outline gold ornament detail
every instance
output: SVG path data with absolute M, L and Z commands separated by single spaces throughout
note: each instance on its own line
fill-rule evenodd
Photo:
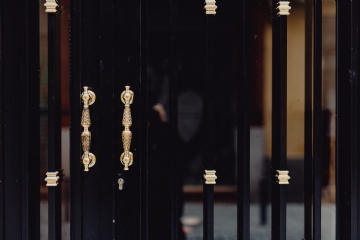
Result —
M 290 171 L 284 170 L 276 170 L 277 174 L 275 175 L 276 179 L 276 180 L 278 183 L 279 184 L 289 184 L 288 180 L 290 179 L 289 172 Z
M 84 166 L 84 170 L 85 172 L 89 171 L 89 168 L 95 165 L 96 161 L 96 158 L 94 154 L 90 153 L 91 137 L 91 133 L 89 130 L 90 125 L 91 127 L 91 123 L 89 107 L 91 105 L 95 102 L 96 98 L 96 97 L 95 93 L 89 90 L 87 86 L 84 87 L 84 91 L 81 95 L 81 98 L 83 103 L 83 107 L 81 121 L 81 125 L 84 129 L 85 130 L 81 133 L 81 137 L 82 147 L 84 153 L 81 158 L 82 159 L 82 163 Z
M 57 9 L 58 5 L 56 1 L 57 0 L 46 0 L 46 3 L 43 5 L 46 7 L 45 12 L 50 13 L 55 13 L 57 12 L 56 7 Z
M 120 162 L 124 165 L 124 169 L 125 171 L 129 170 L 129 165 L 130 167 L 133 163 L 133 154 L 130 150 L 131 143 L 132 137 L 132 133 L 130 130 L 130 128 L 132 124 L 132 120 L 130 106 L 131 105 L 133 101 L 134 95 L 133 91 L 130 90 L 130 86 L 125 86 L 125 91 L 123 91 L 120 97 L 121 101 L 125 104 L 124 109 L 123 115 L 122 124 L 124 127 L 124 129 L 122 133 L 122 139 L 124 151 L 121 155 L 120 158 Z
M 215 15 L 216 13 L 217 6 L 216 5 L 216 1 L 214 0 L 205 0 L 205 5 L 204 7 L 206 11 L 206 13 L 205 11 L 206 15 Z
M 216 171 L 214 170 L 205 170 L 205 174 L 203 175 L 205 182 L 205 184 L 216 184 L 216 178 L 217 180 Z

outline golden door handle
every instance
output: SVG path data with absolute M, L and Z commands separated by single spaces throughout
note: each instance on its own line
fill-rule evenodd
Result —
M 133 163 L 133 154 L 130 150 L 131 143 L 132 137 L 132 132 L 130 131 L 130 127 L 132 124 L 132 120 L 130 106 L 132 104 L 134 96 L 134 93 L 130 90 L 130 86 L 125 86 L 125 89 L 120 96 L 121 101 L 125 104 L 124 109 L 123 115 L 122 124 L 124 127 L 124 129 L 122 133 L 122 139 L 124 151 L 121 155 L 120 158 L 120 162 L 124 165 L 124 169 L 125 171 L 129 170 L 129 165 L 130 167 Z
M 96 98 L 96 97 L 95 93 L 89 90 L 87 86 L 84 87 L 84 91 L 81 95 L 81 98 L 83 103 L 83 107 L 81 121 L 81 125 L 84 129 L 84 130 L 81 134 L 82 148 L 84 153 L 81 158 L 82 159 L 82 163 L 84 166 L 84 171 L 89 171 L 89 168 L 95 165 L 96 161 L 96 158 L 94 154 L 90 153 L 91 137 L 91 133 L 89 130 L 90 125 L 91 127 L 91 123 L 89 107 L 91 105 L 95 102 Z

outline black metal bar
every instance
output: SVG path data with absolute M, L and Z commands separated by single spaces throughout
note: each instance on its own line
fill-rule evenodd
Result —
M 322 172 L 323 150 L 323 131 L 322 108 L 322 0 L 316 0 L 314 3 L 314 58 L 313 97 L 313 103 L 314 117 L 313 121 L 314 125 L 313 134 L 314 139 L 313 144 L 313 152 L 314 156 L 313 167 L 313 235 L 313 240 L 321 240 L 321 207 L 322 185 Z
M 273 68 L 272 79 L 273 83 L 272 88 L 272 160 L 271 164 L 272 168 L 272 175 L 271 179 L 272 185 L 272 240 L 286 240 L 286 186 L 277 184 L 275 177 L 277 170 L 287 170 L 286 148 L 287 108 L 287 16 L 277 16 L 277 11 L 276 9 L 278 1 L 274 0 L 273 5 Z
M 248 42 L 249 34 L 249 18 L 250 2 L 244 0 L 238 2 L 241 14 L 239 14 L 239 30 L 238 39 L 239 43 L 238 60 L 239 58 L 238 67 L 239 78 L 238 85 L 238 98 L 237 121 L 238 125 L 237 140 L 237 200 L 237 225 L 238 239 L 245 240 L 250 239 L 250 101 L 249 64 L 249 40 Z
M 178 48 L 177 44 L 178 36 L 178 18 L 178 7 L 177 0 L 170 0 L 170 63 L 169 86 L 169 109 L 170 131 L 170 159 L 172 159 L 171 170 L 171 184 L 170 188 L 171 194 L 171 203 L 170 207 L 171 215 L 171 240 L 179 239 L 179 237 L 182 232 L 180 218 L 181 210 L 179 204 L 180 202 L 179 195 L 182 190 L 182 185 L 179 178 L 179 173 L 183 172 L 179 168 L 178 149 L 177 145 L 178 127 L 178 93 L 177 89 L 178 69 Z
M 59 42 L 60 37 L 59 30 L 59 15 L 54 13 L 48 13 L 48 171 L 51 172 L 60 171 L 61 167 L 61 95 L 60 88 L 61 90 L 60 73 L 60 56 L 59 51 L 60 47 Z M 48 235 L 49 239 L 59 240 L 62 239 L 61 232 L 61 181 L 59 181 L 59 185 L 55 187 L 48 187 Z
M 359 29 L 358 31 L 359 23 L 359 8 L 358 1 L 351 1 L 351 69 L 351 73 L 350 77 L 351 83 L 351 172 L 351 239 L 358 239 L 360 234 L 358 226 L 360 225 L 359 220 L 359 204 L 358 200 L 360 195 L 358 188 L 359 178 L 359 166 L 358 162 L 359 158 L 359 151 L 360 147 L 359 138 L 360 130 L 358 121 L 359 119 L 359 89 L 359 81 L 358 77 L 359 71 Z
M 304 206 L 304 239 L 312 239 L 312 221 L 313 193 L 313 133 L 313 115 L 312 110 L 313 98 L 312 94 L 313 74 L 313 1 L 306 1 L 305 24 L 305 118 L 304 122 L 305 126 L 304 137 L 305 142 L 304 145 L 305 146 L 304 153 Z
M 148 156 L 148 118 L 149 120 L 148 111 L 148 96 L 149 98 L 148 90 L 147 69 L 148 49 L 147 45 L 148 41 L 148 4 L 149 4 L 147 0 L 141 0 L 140 5 L 140 38 L 137 36 L 140 40 L 140 51 L 138 52 L 140 59 L 140 64 L 138 69 L 140 74 L 139 78 L 137 80 L 139 83 L 141 95 L 140 102 L 141 109 L 140 112 L 140 133 L 139 135 L 141 140 L 139 141 L 140 145 L 141 153 L 140 152 L 141 161 L 139 178 L 141 193 L 139 197 L 140 206 L 139 213 L 140 221 L 139 229 L 135 230 L 140 233 L 137 238 L 146 240 L 149 239 L 148 234 L 149 231 L 148 226 L 149 213 L 148 198 L 149 181 L 148 176 L 148 167 L 149 161 Z
M 4 208 L 5 204 L 4 199 L 5 199 L 4 192 L 4 158 L 3 151 L 4 153 L 3 142 L 4 137 L 3 126 L 3 120 L 4 116 L 3 103 L 4 89 L 3 91 L 4 86 L 3 79 L 3 47 L 2 42 L 3 44 L 2 36 L 3 38 L 2 18 L 3 14 L 2 12 L 3 6 L 1 2 L 0 5 L 0 58 L 0 238 L 4 240 L 4 220 L 5 222 L 4 215 Z
M 352 168 L 351 161 L 351 146 L 351 130 L 352 121 L 351 110 L 352 106 L 351 95 L 351 77 L 349 71 L 351 67 L 351 5 L 349 1 L 337 1 L 336 4 L 337 9 L 336 22 L 336 97 L 336 169 L 336 239 L 340 240 L 356 239 L 352 238 L 351 207 L 351 184 L 352 186 L 351 179 Z
M 100 24 L 99 32 L 100 40 L 99 44 L 100 74 L 100 87 L 98 91 L 99 100 L 96 104 L 100 106 L 99 115 L 100 116 L 98 130 L 94 128 L 94 133 L 98 133 L 98 136 L 101 140 L 101 151 L 97 154 L 101 153 L 97 167 L 101 169 L 100 176 L 101 181 L 100 190 L 102 197 L 100 200 L 101 204 L 101 234 L 99 238 L 104 239 L 116 239 L 115 234 L 115 225 L 114 218 L 116 222 L 115 213 L 115 191 L 118 190 L 116 177 L 114 173 L 115 164 L 120 164 L 117 158 L 114 159 L 114 153 L 115 141 L 121 135 L 115 134 L 114 104 L 114 100 L 120 101 L 120 97 L 115 95 L 114 80 L 114 43 L 115 45 L 114 32 L 116 29 L 114 25 L 114 0 L 103 0 L 99 2 L 100 10 L 98 21 Z
M 28 1 L 19 2 L 7 1 L 2 1 L 0 8 L 1 24 L 0 28 L 1 38 L 1 102 L 0 113 L 2 124 L 0 133 L 1 157 L 1 190 L 2 194 L 0 216 L 1 225 L 0 234 L 1 239 L 40 239 L 39 172 L 40 167 L 39 156 L 39 56 L 38 48 L 39 44 L 39 11 L 38 4 Z M 17 14 L 13 13 L 15 8 Z
M 214 158 L 215 154 L 214 131 L 215 126 L 214 121 L 215 121 L 214 108 L 214 60 L 214 22 L 215 18 L 214 15 L 207 15 L 206 20 L 206 53 L 205 57 L 206 67 L 206 71 L 204 79 L 204 99 L 204 139 L 203 146 L 204 152 L 203 154 L 204 170 L 214 170 Z M 214 240 L 214 185 L 204 183 L 204 187 L 203 200 L 204 204 L 203 209 L 203 219 L 204 223 L 203 232 L 204 239 L 209 240 Z
M 82 37 L 81 32 L 82 14 L 81 7 L 81 0 L 71 0 L 70 3 L 69 38 L 70 38 L 69 51 L 70 61 L 69 59 L 70 71 L 69 70 L 70 78 L 70 145 L 70 198 L 71 196 L 70 205 L 71 210 L 70 213 L 71 218 L 70 225 L 70 238 L 73 240 L 83 239 L 82 228 L 83 224 L 82 211 L 83 208 L 82 203 L 82 173 L 83 169 L 80 161 L 82 153 L 81 152 L 81 142 L 80 138 L 81 132 L 81 103 L 80 96 L 82 88 L 81 85 L 81 66 L 82 48 L 81 41 Z

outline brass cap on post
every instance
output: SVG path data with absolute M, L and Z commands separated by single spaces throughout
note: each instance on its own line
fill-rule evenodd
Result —
M 203 175 L 205 182 L 205 184 L 216 184 L 216 181 L 215 180 L 217 179 L 216 172 L 215 170 L 205 170 L 205 174 Z
M 288 175 L 289 171 L 285 170 L 277 170 L 277 174 L 274 176 L 278 179 L 276 179 L 279 184 L 289 184 L 288 180 L 290 179 L 290 176 Z

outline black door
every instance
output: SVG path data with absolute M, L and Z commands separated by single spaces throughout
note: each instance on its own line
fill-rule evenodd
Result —
M 47 1 L 47 46 L 41 45 L 41 19 L 38 12 L 46 9 L 37 2 L 3 0 L 0 4 L 1 29 L 0 66 L 0 239 L 41 239 L 44 223 L 48 229 L 48 239 L 165 239 L 246 239 L 358 239 L 359 213 L 358 114 L 358 40 L 359 9 L 357 1 L 293 1 L 225 1 L 165 0 L 75 0 Z M 64 120 L 69 128 L 69 171 L 61 169 L 61 130 Z M 61 98 L 69 93 L 69 119 L 62 117 Z M 43 75 L 46 75 L 47 95 L 45 106 L 40 100 Z M 69 221 L 62 220 L 62 200 L 70 204 Z M 45 151 L 41 142 L 44 115 L 48 124 Z M 43 155 L 47 155 L 47 176 L 42 172 L 40 163 Z M 47 48 L 47 71 L 41 66 L 43 48 Z M 61 195 L 61 186 L 70 175 L 70 187 Z M 46 222 L 42 221 L 44 205 L 49 210 Z M 69 233 L 61 230 L 70 222 Z M 61 72 L 64 68 L 69 70 L 69 78 Z M 44 197 L 45 179 L 48 188 Z M 64 38 L 64 28 L 69 36 Z

